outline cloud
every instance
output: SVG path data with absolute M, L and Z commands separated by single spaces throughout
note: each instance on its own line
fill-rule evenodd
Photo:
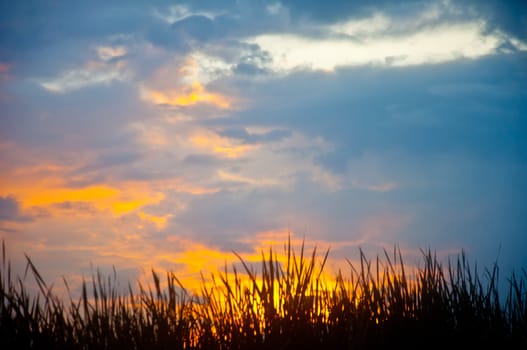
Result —
M 344 20 L 351 15 L 355 17 L 364 17 L 380 11 L 386 11 L 400 18 L 418 18 L 420 13 L 441 13 L 461 19 L 473 18 L 477 17 L 482 18 L 492 24 L 492 28 L 498 28 L 514 34 L 525 33 L 525 26 L 521 26 L 525 21 L 525 16 L 527 12 L 527 6 L 521 1 L 504 2 L 497 0 L 492 0 L 484 2 L 478 1 L 455 0 L 421 1 L 404 1 L 396 2 L 383 0 L 379 1 L 360 0 L 351 2 L 343 1 L 334 2 L 331 7 L 314 0 L 285 0 L 280 3 L 289 10 L 290 15 L 296 20 L 307 19 L 316 23 L 332 23 Z
M 113 60 L 117 58 L 122 58 L 127 53 L 127 49 L 125 47 L 121 46 L 112 47 L 110 46 L 99 46 L 101 47 L 97 47 L 97 53 L 100 59 L 104 61 L 108 61 Z
M 524 266 L 525 190 L 527 144 L 525 140 L 526 80 L 525 43 L 516 19 L 508 24 L 517 29 L 504 30 L 507 20 L 484 15 L 480 5 L 449 1 L 403 2 L 340 2 L 330 5 L 310 1 L 273 3 L 202 1 L 174 6 L 131 3 L 124 8 L 106 3 L 90 9 L 69 4 L 6 6 L 0 25 L 8 35 L 0 37 L 1 75 L 10 75 L 1 88 L 14 98 L 0 101 L 0 169 L 0 217 L 5 218 L 1 231 L 18 251 L 35 255 L 51 275 L 64 275 L 64 270 L 89 271 L 89 262 L 107 268 L 114 263 L 136 277 L 137 267 L 173 269 L 185 278 L 198 277 L 197 269 L 233 261 L 230 249 L 241 249 L 248 259 L 255 259 L 255 248 L 287 239 L 287 231 L 295 232 L 295 244 L 301 236 L 335 247 L 339 259 L 347 257 L 359 246 L 375 250 L 398 243 L 410 250 L 429 246 L 440 249 L 469 248 L 479 259 L 494 258 L 497 242 L 502 243 L 508 266 Z
M 229 76 L 233 67 L 233 63 L 229 63 L 227 59 L 215 53 L 213 49 L 210 50 L 213 52 L 208 52 L 194 51 L 188 56 L 187 65 L 182 68 L 182 73 L 184 73 L 186 81 L 199 81 L 205 84 L 226 76 Z
M 203 150 L 208 150 L 215 154 L 228 158 L 239 158 L 245 156 L 257 147 L 253 145 L 241 144 L 237 144 L 228 138 L 223 138 L 214 133 L 209 132 L 205 133 L 196 134 L 190 137 L 191 143 L 197 148 Z
M 47 90 L 54 93 L 65 93 L 91 86 L 101 84 L 109 84 L 115 81 L 123 81 L 127 79 L 128 75 L 125 69 L 125 65 L 122 61 L 115 64 L 108 64 L 100 62 L 88 62 L 84 67 L 66 71 L 56 78 L 41 80 L 40 85 Z M 105 61 L 109 59 L 110 52 L 106 52 L 100 57 Z
M 501 130 L 509 134 L 511 139 L 519 140 L 518 129 L 509 127 L 509 121 L 515 120 L 522 126 L 521 110 L 525 105 L 520 81 L 511 81 L 505 77 L 525 71 L 522 54 L 484 56 L 478 60 L 460 61 L 430 66 L 425 65 L 394 69 L 378 69 L 374 67 L 355 67 L 339 70 L 337 74 L 328 75 L 321 72 L 298 72 L 276 79 L 259 82 L 258 91 L 265 94 L 245 97 L 254 101 L 250 111 L 239 111 L 230 119 L 221 120 L 227 125 L 233 126 L 256 125 L 271 127 L 276 125 L 303 133 L 311 137 L 320 136 L 332 142 L 335 149 L 319 158 L 321 165 L 335 171 L 345 171 L 347 160 L 369 151 L 385 151 L 409 153 L 428 158 L 444 152 L 469 152 L 489 156 L 499 149 L 520 158 L 526 143 L 521 142 L 508 143 L 492 130 Z M 493 93 L 485 88 L 486 84 L 493 86 Z M 478 125 L 477 129 L 470 129 L 466 125 Z M 440 86 L 446 87 L 438 96 Z M 451 92 L 447 95 L 447 85 Z M 486 97 L 481 99 L 483 91 Z
M 199 15 L 192 15 L 178 21 L 171 25 L 171 29 L 181 40 L 190 41 L 198 40 L 196 41 L 206 42 L 220 35 L 224 30 L 223 28 L 219 27 L 216 21 L 208 17 Z
M 198 104 L 209 104 L 221 109 L 229 109 L 232 103 L 228 97 L 220 94 L 208 92 L 198 81 L 192 83 L 190 87 L 184 87 L 181 91 L 173 90 L 163 91 L 151 90 L 147 88 L 142 91 L 142 97 L 147 100 L 155 104 L 172 106 L 177 107 L 181 107 L 190 106 Z
M 467 6 L 472 10 L 477 12 L 480 16 L 484 18 L 490 30 L 498 29 L 499 30 L 510 34 L 518 38 L 524 38 L 527 34 L 527 5 L 521 1 L 513 1 L 507 2 L 495 0 L 485 1 L 487 2 L 471 1 L 467 2 L 461 1 L 457 1 L 458 5 L 463 6 Z
M 156 9 L 153 11 L 153 15 L 169 24 L 173 24 L 184 20 L 189 17 L 198 16 L 204 17 L 212 20 L 220 14 L 218 13 L 206 11 L 199 11 L 195 12 L 190 9 L 187 5 L 174 5 L 169 7 L 168 6 L 168 10 L 164 10 Z
M 30 4 L 21 4 L 17 6 L 10 6 L 6 4 L 2 4 L 0 21 L 4 30 L 8 31 L 10 35 L 1 37 L 1 46 L 11 54 L 13 50 L 25 52 L 29 50 L 38 50 L 42 48 L 67 42 L 71 43 L 71 39 L 85 42 L 93 39 L 121 33 L 130 33 L 137 29 L 137 23 L 143 22 L 148 28 L 154 24 L 150 20 L 150 6 L 140 2 L 132 2 L 125 8 L 115 4 L 109 4 L 103 1 L 96 1 L 90 6 L 80 3 L 72 3 L 56 4 L 52 6 L 43 2 L 37 2 Z
M 87 205 L 98 210 L 99 213 L 108 212 L 118 217 L 146 206 L 160 202 L 165 197 L 162 193 L 141 182 L 128 183 L 129 187 L 120 187 L 125 183 L 121 182 L 115 184 L 107 183 L 89 184 L 75 187 L 69 182 L 76 182 L 68 177 L 75 166 L 66 167 L 49 165 L 39 165 L 33 168 L 26 168 L 10 169 L 10 175 L 19 175 L 8 178 L 4 177 L 0 178 L 1 184 L 0 195 L 12 194 L 17 197 L 17 202 L 13 202 L 13 198 L 7 197 L 4 202 L 6 214 L 15 215 L 19 204 L 23 210 L 34 208 L 46 209 L 50 215 L 63 215 L 65 210 L 77 210 L 81 212 L 85 211 Z
M 352 179 L 351 183 L 351 187 L 354 188 L 363 188 L 371 191 L 380 192 L 386 192 L 394 190 L 398 188 L 399 187 L 396 183 L 392 182 L 386 182 L 377 184 L 369 185 L 363 184 L 358 181 Z
M 460 24 L 452 24 L 429 28 L 405 35 L 391 36 L 392 35 L 381 36 L 377 35 L 373 38 L 312 38 L 291 34 L 274 34 L 264 35 L 248 38 L 247 42 L 259 45 L 262 50 L 269 52 L 273 59 L 271 66 L 274 72 L 289 72 L 298 69 L 307 69 L 333 71 L 338 67 L 368 65 L 392 67 L 440 63 L 462 59 L 472 59 L 495 53 L 505 40 L 498 34 L 483 34 L 484 24 L 476 22 Z M 341 31 L 351 31 L 356 34 L 362 34 L 361 29 L 354 29 L 349 22 Z M 367 31 L 386 28 L 381 22 L 379 26 L 374 26 Z M 355 23 L 357 27 L 361 27 L 363 23 Z
M 244 176 L 227 172 L 222 170 L 218 170 L 217 174 L 220 180 L 222 181 L 234 183 L 245 184 L 251 185 L 252 188 L 257 187 L 282 186 L 284 186 L 284 184 L 273 179 L 257 178 L 251 178 Z
M 142 99 L 157 105 L 180 108 L 203 105 L 208 105 L 220 109 L 229 109 L 234 108 L 235 98 L 218 92 L 209 91 L 208 87 L 204 85 L 214 79 L 211 75 L 213 75 L 215 70 L 220 69 L 217 64 L 214 64 L 202 58 L 196 54 L 187 56 L 182 62 L 171 62 L 158 68 L 150 78 L 143 83 L 140 89 Z
M 0 196 L 0 222 L 9 221 L 15 221 L 13 222 L 22 221 L 27 221 L 31 220 L 31 218 L 22 214 L 20 206 L 18 201 L 15 197 L 11 196 L 5 196 L 7 197 Z
M 148 222 L 153 223 L 158 230 L 162 230 L 166 227 L 167 223 L 167 222 L 172 216 L 172 214 L 168 214 L 160 216 L 161 215 L 155 215 L 146 213 L 140 210 L 139 215 L 141 219 Z
M 246 143 L 263 143 L 280 141 L 287 137 L 291 135 L 291 130 L 274 129 L 267 131 L 266 130 L 258 132 L 255 130 L 251 132 L 245 128 L 230 128 L 220 132 L 220 136 L 225 136 L 231 138 L 238 139 Z

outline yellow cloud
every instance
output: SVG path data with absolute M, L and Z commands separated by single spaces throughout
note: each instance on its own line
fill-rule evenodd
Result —
M 137 183 L 125 183 L 117 185 L 103 184 L 94 185 L 80 188 L 71 188 L 57 173 L 53 176 L 44 177 L 39 179 L 31 178 L 11 179 L 0 178 L 0 195 L 5 196 L 10 195 L 15 196 L 20 203 L 23 210 L 28 210 L 33 207 L 43 207 L 48 209 L 53 212 L 53 205 L 68 202 L 80 202 L 92 204 L 94 208 L 102 211 L 109 210 L 114 216 L 120 216 L 134 211 L 146 205 L 158 203 L 165 197 L 161 192 L 152 191 L 147 184 Z
M 236 144 L 230 139 L 221 137 L 216 134 L 212 133 L 201 133 L 195 135 L 190 138 L 191 143 L 199 148 L 206 149 L 224 157 L 229 158 L 238 158 L 243 156 L 258 146 L 252 145 L 240 144 Z
M 125 47 L 119 46 L 115 47 L 107 46 L 101 46 L 96 49 L 98 55 L 101 60 L 106 61 L 110 60 L 114 58 L 123 56 L 127 53 L 127 49 Z
M 143 99 L 154 104 L 163 105 L 168 105 L 178 107 L 190 106 L 202 104 L 210 105 L 222 109 L 231 109 L 234 101 L 233 98 L 220 93 L 209 91 L 206 84 L 215 78 L 203 73 L 218 68 L 213 66 L 211 68 L 208 62 L 200 62 L 195 58 L 189 55 L 186 59 L 175 64 L 173 63 L 165 65 L 156 70 L 152 76 L 142 85 L 141 94 Z
M 301 69 L 333 71 L 339 67 L 370 65 L 389 67 L 396 67 L 443 63 L 466 58 L 473 59 L 494 54 L 508 39 L 503 33 L 485 31 L 484 21 L 470 21 L 437 26 L 415 26 L 419 20 L 414 21 L 402 34 L 390 34 L 389 29 L 399 25 L 395 20 L 378 14 L 369 18 L 344 22 L 329 26 L 320 26 L 321 30 L 332 32 L 339 36 L 323 38 L 314 38 L 293 34 L 266 34 L 248 38 L 246 42 L 258 45 L 273 58 L 267 68 L 280 73 L 288 73 Z M 510 42 L 517 50 L 524 50 L 527 46 L 523 41 Z M 425 18 L 420 20 L 424 23 L 430 20 Z
M 172 215 L 168 214 L 166 215 L 160 216 L 149 214 L 146 213 L 141 211 L 140 213 L 139 211 L 139 216 L 142 220 L 147 221 L 154 224 L 157 228 L 161 230 L 165 228 L 168 220 Z
M 229 173 L 220 169 L 217 173 L 218 177 L 223 180 L 228 181 L 243 183 L 256 186 L 276 186 L 283 185 L 282 183 L 274 179 L 270 178 L 271 179 L 265 178 L 253 178 L 237 174 Z
M 50 204 L 71 201 L 82 201 L 86 202 L 95 201 L 102 201 L 116 196 L 118 193 L 115 189 L 105 186 L 91 186 L 82 189 L 60 188 L 37 188 L 33 189 L 32 193 L 27 195 L 23 200 L 24 206 L 45 206 Z
M 186 106 L 190 106 L 202 103 L 212 105 L 221 109 L 228 109 L 231 107 L 232 103 L 231 99 L 224 95 L 207 91 L 203 85 L 197 81 L 194 81 L 191 85 L 184 88 L 180 91 L 176 90 L 168 90 L 164 91 L 153 89 L 149 89 L 147 88 L 143 90 L 143 97 L 151 102 L 155 104 L 163 104 L 181 107 Z

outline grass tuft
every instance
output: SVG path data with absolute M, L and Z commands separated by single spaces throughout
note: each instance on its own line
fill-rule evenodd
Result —
M 405 265 L 399 249 L 370 261 L 361 250 L 359 264 L 349 262 L 349 271 L 340 271 L 332 278 L 325 278 L 324 269 L 330 251 L 319 255 L 316 248 L 308 255 L 303 244 L 297 253 L 288 240 L 281 255 L 271 249 L 262 255 L 259 266 L 250 265 L 234 252 L 241 263 L 211 275 L 211 283 L 203 281 L 200 295 L 191 295 L 173 272 L 161 275 L 152 270 L 152 283 L 147 286 L 139 284 L 136 290 L 129 284 L 127 293 L 118 293 L 116 272 L 104 277 L 98 270 L 89 282 L 83 281 L 80 298 L 73 298 L 66 280 L 69 298 L 57 298 L 28 255 L 25 275 L 31 274 L 39 287 L 36 295 L 29 292 L 23 278 L 12 276 L 5 246 L 2 241 L 2 264 L 0 270 L 0 349 L 223 349 L 365 349 L 403 346 L 407 348 L 474 348 L 478 347 L 527 348 L 527 273 L 513 274 L 507 279 L 508 288 L 504 296 L 499 295 L 499 270 L 497 265 L 480 273 L 477 267 L 471 267 L 464 253 L 444 267 L 432 251 L 422 251 L 422 268 L 412 269 Z

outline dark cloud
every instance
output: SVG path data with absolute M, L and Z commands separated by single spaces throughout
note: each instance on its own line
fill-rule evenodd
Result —
M 519 39 L 525 39 L 527 35 L 527 2 L 520 0 L 505 1 L 497 0 L 484 1 L 470 0 L 457 0 L 450 2 L 423 0 L 389 1 L 383 0 L 333 1 L 330 6 L 322 2 L 314 0 L 285 0 L 281 2 L 288 8 L 293 19 L 297 22 L 306 20 L 327 23 L 332 23 L 353 18 L 362 18 L 370 16 L 374 13 L 381 12 L 388 15 L 396 20 L 402 18 L 410 19 L 414 18 L 424 11 L 435 6 L 445 11 L 443 20 L 450 21 L 456 20 L 461 21 L 468 19 L 484 19 L 490 31 L 496 29 L 510 34 Z M 426 25 L 434 24 L 434 20 L 430 19 Z
M 264 67 L 271 62 L 273 58 L 266 52 L 261 50 L 258 45 L 244 45 L 241 47 L 249 52 L 241 57 L 240 57 L 239 61 L 234 68 L 234 72 L 237 74 L 253 76 L 251 75 L 257 75 L 266 74 L 270 73 L 268 69 Z
M 190 16 L 173 24 L 172 29 L 179 37 L 184 38 L 189 38 L 194 39 L 200 41 L 205 41 L 211 38 L 211 36 L 222 36 L 222 32 L 218 32 L 221 27 L 214 20 L 204 16 L 197 15 L 193 16 Z
M 209 155 L 210 154 L 190 154 L 186 156 L 185 156 L 183 160 L 182 161 L 183 165 L 188 166 L 209 166 L 221 164 L 221 162 L 217 157 Z
M 240 127 L 238 128 L 231 128 L 221 131 L 219 135 L 240 140 L 247 144 L 262 143 L 274 142 L 279 141 L 291 135 L 291 130 L 276 129 L 264 133 L 258 134 L 250 133 L 244 128 Z
M 253 98 L 259 103 L 249 111 L 238 112 L 232 120 L 222 120 L 225 127 L 240 131 L 243 125 L 281 125 L 292 130 L 299 130 L 314 137 L 320 136 L 334 144 L 336 154 L 328 156 L 326 165 L 336 169 L 346 163 L 346 158 L 369 152 L 393 151 L 407 153 L 426 158 L 450 152 L 467 152 L 479 157 L 494 158 L 504 156 L 520 159 L 527 158 L 527 143 L 522 136 L 527 128 L 527 121 L 523 116 L 527 107 L 526 96 L 521 87 L 526 84 L 527 70 L 523 62 L 526 57 L 524 53 L 491 57 L 474 61 L 461 61 L 447 64 L 391 69 L 366 68 L 343 69 L 336 75 L 328 76 L 323 73 L 297 73 L 281 80 L 270 81 L 258 91 L 265 91 L 266 95 Z
M 306 18 L 317 21 L 332 22 L 353 17 L 359 17 L 371 14 L 376 9 L 385 8 L 387 4 L 394 3 L 391 1 L 362 0 L 356 1 L 335 1 L 331 3 L 331 6 L 316 0 L 309 0 L 305 1 L 301 0 L 285 0 L 281 2 L 289 8 L 293 17 Z M 426 1 L 414 0 L 416 1 L 406 1 L 409 3 L 422 3 Z
M 459 1 L 460 5 L 465 5 L 469 4 L 475 8 L 485 19 L 490 29 L 499 29 L 507 33 L 511 34 L 517 38 L 525 40 L 527 37 L 527 2 L 520 0 L 511 0 L 507 1 L 493 0 L 483 2 L 479 1 L 468 1 L 470 2 Z
M 269 71 L 265 69 L 258 65 L 250 63 L 242 62 L 236 65 L 234 69 L 234 72 L 238 74 L 247 75 L 255 75 L 264 74 L 268 72 Z
M 88 3 L 80 1 L 57 2 L 38 1 L 10 3 L 2 2 L 0 9 L 0 55 L 5 61 L 13 64 L 15 73 L 22 76 L 29 76 L 33 78 L 37 75 L 43 76 L 60 73 L 65 67 L 74 67 L 84 64 L 87 57 L 93 56 L 93 46 L 104 44 L 129 42 L 131 37 L 133 45 L 144 40 L 156 46 L 161 46 L 177 52 L 184 52 L 189 49 L 188 43 L 179 39 L 169 24 L 154 16 L 154 11 L 159 8 L 166 8 L 174 3 L 167 1 L 158 1 L 155 5 L 139 1 L 131 1 L 124 3 L 110 3 L 103 1 L 96 1 Z
M 97 208 L 93 205 L 94 204 L 89 202 L 75 201 L 67 201 L 63 202 L 52 204 L 53 208 L 54 208 L 69 214 L 74 215 L 80 214 L 83 215 L 90 215 L 94 216 L 99 212 Z
M 4 197 L 0 197 L 0 221 L 30 221 L 31 219 L 30 217 L 22 214 L 20 208 L 19 203 L 15 198 L 10 196 Z
M 171 47 L 195 48 L 196 43 L 207 43 L 235 45 L 238 39 L 265 33 L 276 33 L 286 30 L 297 30 L 290 26 L 290 19 L 288 13 L 275 14 L 269 13 L 267 8 L 269 4 L 265 2 L 255 1 L 237 1 L 219 2 L 197 1 L 179 5 L 186 6 L 189 11 L 189 15 L 176 21 L 170 25 L 170 32 L 156 28 L 155 36 L 150 32 L 146 34 L 150 41 Z M 158 6 L 159 11 L 166 11 L 169 7 Z
M 473 13 L 466 8 L 466 2 L 449 2 L 426 0 L 407 0 L 403 1 L 375 0 L 341 1 L 333 1 L 330 6 L 319 1 L 313 0 L 301 1 L 303 0 L 284 0 L 282 3 L 288 8 L 291 16 L 296 23 L 301 23 L 305 21 L 328 24 L 351 19 L 358 19 L 367 18 L 375 14 L 380 13 L 388 16 L 396 21 L 401 20 L 414 20 L 419 17 L 422 13 L 432 10 L 440 10 L 439 17 L 448 21 L 468 19 L 473 17 Z M 435 24 L 437 19 L 432 16 L 428 18 L 426 25 Z M 451 10 L 455 7 L 455 11 Z
M 151 7 L 140 1 L 127 2 L 125 6 L 116 3 L 112 4 L 104 1 L 96 1 L 89 4 L 82 1 L 56 2 L 38 1 L 8 3 L 2 2 L 0 9 L 0 21 L 3 34 L 0 38 L 0 46 L 5 50 L 32 50 L 54 45 L 67 40 L 84 40 L 94 38 L 99 38 L 110 35 L 132 33 L 143 25 L 150 23 Z

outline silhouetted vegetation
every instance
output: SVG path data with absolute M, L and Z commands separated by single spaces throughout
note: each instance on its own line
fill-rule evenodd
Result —
M 5 349 L 336 349 L 419 348 L 527 348 L 527 314 L 526 273 L 510 276 L 506 295 L 498 295 L 498 266 L 479 274 L 462 253 L 454 262 L 443 266 L 431 251 L 423 252 L 423 266 L 415 269 L 405 266 L 398 250 L 369 261 L 361 251 L 359 264 L 349 263 L 349 270 L 328 278 L 322 273 L 329 253 L 318 256 L 316 249 L 306 256 L 303 245 L 298 253 L 288 242 L 282 255 L 271 249 L 262 258 L 258 268 L 240 259 L 240 264 L 212 275 L 212 282 L 203 281 L 201 294 L 195 295 L 188 293 L 173 273 L 166 273 L 166 282 L 153 270 L 151 287 L 138 284 L 137 292 L 130 286 L 128 293 L 117 293 L 116 276 L 102 276 L 99 272 L 88 282 L 83 283 L 81 297 L 64 300 L 54 295 L 28 256 L 26 269 L 33 274 L 40 290 L 38 295 L 29 293 L 22 278 L 12 276 L 4 245 L 0 272 L 0 348 Z

